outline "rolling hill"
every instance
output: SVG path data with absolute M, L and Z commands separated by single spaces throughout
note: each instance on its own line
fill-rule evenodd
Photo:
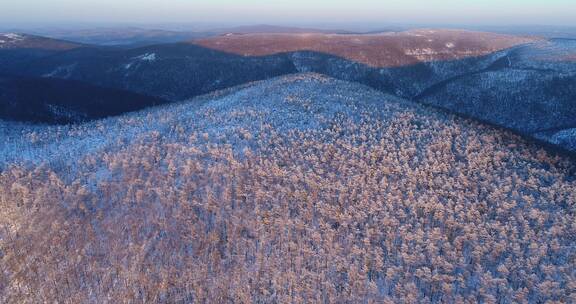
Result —
M 296 74 L 248 84 L 182 102 L 77 125 L 42 126 L 0 121 L 0 131 L 5 143 L 0 148 L 0 302 L 208 302 L 411 302 L 573 302 L 576 298 L 574 281 L 576 220 L 576 173 L 575 160 L 550 152 L 511 133 L 439 111 L 361 85 L 314 74 Z
M 488 33 L 450 30 L 422 29 L 402 32 L 392 32 L 377 34 L 330 34 L 310 32 L 306 33 L 261 33 L 241 35 L 227 35 L 198 40 L 193 43 L 209 48 L 245 56 L 260 56 L 301 51 L 309 51 L 327 54 L 377 68 L 396 67 L 416 64 L 424 62 L 454 60 L 470 57 L 478 57 L 532 41 L 535 39 Z

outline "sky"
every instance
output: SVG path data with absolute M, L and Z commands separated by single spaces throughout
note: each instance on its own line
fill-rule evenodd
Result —
M 208 0 L 204 1 L 194 0 L 0 0 L 0 22 L 5 24 L 80 23 L 152 23 L 203 22 L 248 24 L 265 23 L 281 24 L 346 23 L 362 22 L 417 24 L 457 24 L 480 25 L 557 25 L 572 26 L 576 25 L 576 0 L 347 0 Z

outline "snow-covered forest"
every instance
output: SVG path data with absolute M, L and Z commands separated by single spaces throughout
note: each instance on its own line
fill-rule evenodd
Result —
M 576 160 L 544 149 L 509 132 L 433 110 L 363 86 L 312 74 L 295 74 L 230 89 L 183 102 L 78 125 L 48 126 L 0 122 L 0 262 L 0 303 L 150 303 L 570 303 L 576 301 Z

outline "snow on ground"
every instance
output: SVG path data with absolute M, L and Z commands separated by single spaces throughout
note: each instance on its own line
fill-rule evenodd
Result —
M 128 63 L 123 65 L 124 69 L 128 70 L 129 69 L 132 67 L 133 63 Z
M 19 34 L 11 33 L 7 33 L 5 34 L 0 34 L 0 40 L 6 42 L 11 42 L 20 41 L 24 39 L 25 39 L 25 37 Z
M 12 43 L 24 40 L 26 38 L 25 37 L 19 34 L 11 33 L 6 33 L 4 34 L 0 34 L 0 47 Z
M 569 129 L 562 130 L 550 135 L 545 133 L 543 134 L 537 134 L 537 137 L 541 139 L 570 150 L 576 151 L 576 128 L 571 128 Z
M 152 62 L 156 61 L 157 57 L 155 53 L 147 53 L 134 57 L 130 58 L 131 61 L 123 65 L 122 65 L 125 70 L 128 70 L 135 66 L 139 62 Z
M 68 79 L 72 74 L 77 65 L 77 63 L 75 63 L 70 65 L 60 66 L 56 68 L 52 71 L 48 73 L 42 75 L 42 77 L 54 77 Z
M 155 61 L 156 59 L 156 54 L 154 53 L 147 53 L 142 55 L 134 57 L 133 59 L 135 59 L 145 61 Z
M 18 34 L 13 33 L 9 33 L 7 34 L 3 34 L 3 36 L 13 40 L 19 40 L 23 39 L 23 36 Z

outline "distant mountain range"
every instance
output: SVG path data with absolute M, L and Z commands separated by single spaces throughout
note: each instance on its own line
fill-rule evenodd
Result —
M 0 50 L 13 49 L 24 49 L 47 50 L 67 50 L 77 48 L 82 45 L 77 43 L 61 40 L 38 36 L 26 34 L 12 33 L 0 33 Z
M 387 93 L 445 109 L 511 129 L 569 149 L 576 149 L 574 138 L 576 100 L 575 87 L 576 47 L 573 40 L 532 38 L 468 31 L 427 29 L 375 34 L 340 34 L 302 29 L 256 26 L 234 29 L 222 29 L 220 34 L 184 42 L 161 44 L 130 48 L 94 46 L 26 35 L 4 35 L 6 41 L 0 49 L 0 67 L 5 73 L 30 78 L 54 78 L 84 82 L 96 87 L 121 90 L 171 101 L 179 101 L 244 83 L 297 72 L 316 72 L 340 79 L 362 83 Z M 140 105 L 145 108 L 150 104 L 145 102 Z
M 151 29 L 145 29 L 134 27 L 124 27 L 122 28 L 106 28 L 84 29 L 66 29 L 44 30 L 36 30 L 32 32 L 34 33 L 58 39 L 62 39 L 80 43 L 105 46 L 136 47 L 154 44 L 171 43 L 199 38 L 207 37 L 215 35 L 215 33 L 207 32 L 175 31 Z
M 454 60 L 485 55 L 517 45 L 534 41 L 534 39 L 488 33 L 451 30 L 423 29 L 400 32 L 394 32 L 374 34 L 344 34 L 308 33 L 262 33 L 238 35 L 227 35 L 198 40 L 191 43 L 209 48 L 245 56 L 263 56 L 290 52 L 309 51 L 326 54 L 342 58 L 376 68 L 398 67 L 426 62 Z
M 256 33 L 265 34 L 282 33 L 286 34 L 309 33 L 337 34 L 348 34 L 352 31 L 342 30 L 337 30 L 309 28 L 297 27 L 279 26 L 263 24 L 258 25 L 240 26 L 236 27 L 220 28 L 213 29 L 208 31 L 209 32 L 221 34 L 258 34 Z
M 178 30 L 154 29 L 150 29 L 135 27 L 108 27 L 84 29 L 61 29 L 57 28 L 35 29 L 30 31 L 31 34 L 65 40 L 72 41 L 79 43 L 106 46 L 133 47 L 138 47 L 156 44 L 172 43 L 229 34 L 277 33 L 349 33 L 348 31 L 340 30 L 322 30 L 310 28 L 289 27 L 269 25 L 259 25 L 215 28 L 202 31 Z

